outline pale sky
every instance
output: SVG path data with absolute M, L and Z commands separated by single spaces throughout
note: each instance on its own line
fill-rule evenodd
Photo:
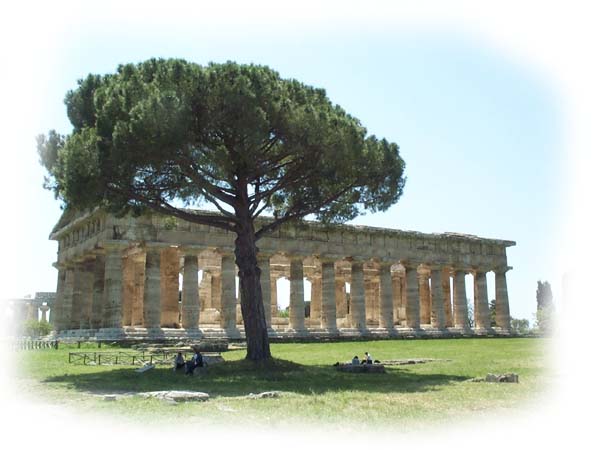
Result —
M 64 134 L 71 131 L 63 102 L 65 93 L 89 73 L 112 73 L 120 63 L 139 62 L 151 57 L 178 57 L 202 64 L 232 60 L 242 63 L 265 64 L 287 76 L 325 89 L 332 100 L 361 120 L 369 132 L 397 143 L 406 164 L 407 187 L 400 201 L 386 212 L 358 217 L 352 223 L 426 232 L 458 232 L 517 241 L 517 245 L 508 250 L 508 263 L 515 268 L 507 274 L 512 317 L 532 319 L 536 305 L 536 280 L 550 280 L 556 297 L 561 294 L 555 262 L 563 148 L 563 123 L 561 99 L 547 73 L 459 27 L 402 27 L 387 23 L 356 27 L 349 22 L 317 20 L 302 28 L 296 22 L 249 26 L 237 15 L 230 19 L 192 9 L 177 21 L 168 15 L 148 13 L 139 21 L 134 15 L 99 17 L 75 8 L 48 34 L 38 35 L 33 54 L 19 55 L 37 70 L 13 79 L 30 90 L 29 107 L 20 111 L 27 122 L 13 143 L 19 147 L 18 160 L 13 165 L 19 186 L 14 204 L 22 219 L 8 245 L 14 272 L 3 284 L 3 297 L 55 290 L 56 243 L 48 241 L 48 234 L 60 215 L 59 202 L 41 188 L 44 172 L 37 162 L 35 135 L 53 128 Z M 493 272 L 489 274 L 490 300 L 493 296 Z

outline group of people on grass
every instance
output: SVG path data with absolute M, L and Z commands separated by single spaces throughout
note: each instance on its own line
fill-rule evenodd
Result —
M 369 364 L 373 364 L 373 360 L 371 356 L 368 352 L 365 352 L 365 357 L 361 362 L 356 354 L 354 357 L 351 362 L 353 364 L 351 365 Z
M 185 375 L 193 375 L 194 371 L 197 367 L 203 367 L 204 363 L 202 355 L 199 350 L 195 350 L 194 354 L 190 360 L 186 361 L 182 353 L 183 352 L 178 352 L 174 360 L 174 372 L 185 368 Z

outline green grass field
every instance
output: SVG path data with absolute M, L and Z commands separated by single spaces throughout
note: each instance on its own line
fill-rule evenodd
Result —
M 68 364 L 68 352 L 78 350 L 73 348 L 21 351 L 17 353 L 19 372 L 18 387 L 40 401 L 63 405 L 81 411 L 121 416 L 127 420 L 162 423 L 191 421 L 213 423 L 260 424 L 266 426 L 304 421 L 332 425 L 352 424 L 359 428 L 375 425 L 396 428 L 411 424 L 451 421 L 483 412 L 519 409 L 525 404 L 542 398 L 551 387 L 553 378 L 548 357 L 550 341 L 546 339 L 482 339 L 415 340 L 296 344 L 272 344 L 272 351 L 276 363 L 258 369 L 250 362 L 244 360 L 245 350 L 223 352 L 226 363 L 213 366 L 202 376 L 190 377 L 175 373 L 168 367 L 159 367 L 145 373 L 136 373 L 133 366 L 88 366 Z M 388 367 L 385 374 L 356 374 L 337 372 L 332 365 L 335 361 L 349 361 L 355 354 L 361 356 L 367 350 L 377 359 L 433 358 L 443 360 L 419 364 Z M 126 396 L 112 402 L 106 401 L 99 394 L 152 391 L 170 389 L 202 391 L 211 395 L 210 401 L 202 403 L 171 404 L 154 399 Z M 519 373 L 520 383 L 474 383 L 466 380 L 488 374 L 514 372 Z M 246 394 L 271 390 L 283 391 L 281 398 L 265 399 L 247 399 Z

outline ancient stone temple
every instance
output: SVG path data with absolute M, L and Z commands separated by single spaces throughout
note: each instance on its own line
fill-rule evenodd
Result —
M 263 298 L 270 334 L 275 337 L 299 336 L 424 335 L 510 334 L 510 317 L 506 278 L 507 266 L 506 249 L 516 242 L 452 233 L 434 234 L 359 226 L 339 225 L 327 227 L 319 223 L 305 222 L 300 225 L 287 225 L 264 237 L 258 242 Z M 243 337 L 242 317 L 236 291 L 236 267 L 234 259 L 234 234 L 218 229 L 156 214 L 116 217 L 99 209 L 87 214 L 64 214 L 49 237 L 59 243 L 56 267 L 58 271 L 57 293 L 52 312 L 57 335 L 113 339 L 165 337 Z M 289 279 L 289 307 L 283 315 L 277 304 L 277 281 L 282 278 Z M 487 272 L 494 272 L 496 292 L 488 293 Z M 468 322 L 467 297 L 474 300 L 473 326 Z M 489 301 L 492 297 L 496 299 L 495 327 L 491 322 Z M 465 281 L 467 275 L 473 275 L 473 292 L 467 292 Z M 310 295 L 305 290 L 305 280 L 310 281 Z

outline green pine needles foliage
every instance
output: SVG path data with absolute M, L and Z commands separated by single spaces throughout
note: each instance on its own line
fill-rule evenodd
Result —
M 38 138 L 39 158 L 50 174 L 45 183 L 66 206 L 82 209 L 103 205 L 114 210 L 151 208 L 170 215 L 183 215 L 175 204 L 196 205 L 209 202 L 226 215 L 219 224 L 235 232 L 236 220 L 224 205 L 236 206 L 236 202 L 246 201 L 251 217 L 269 211 L 280 223 L 312 214 L 325 222 L 345 222 L 366 211 L 385 210 L 399 199 L 404 186 L 404 163 L 395 144 L 369 135 L 360 122 L 328 99 L 324 90 L 311 87 L 294 80 L 282 79 L 278 73 L 264 66 L 240 65 L 232 62 L 202 66 L 181 60 L 152 59 L 142 63 L 121 65 L 115 74 L 89 76 L 79 82 L 79 87 L 66 95 L 67 114 L 73 126 L 72 134 L 62 136 L 53 131 Z

